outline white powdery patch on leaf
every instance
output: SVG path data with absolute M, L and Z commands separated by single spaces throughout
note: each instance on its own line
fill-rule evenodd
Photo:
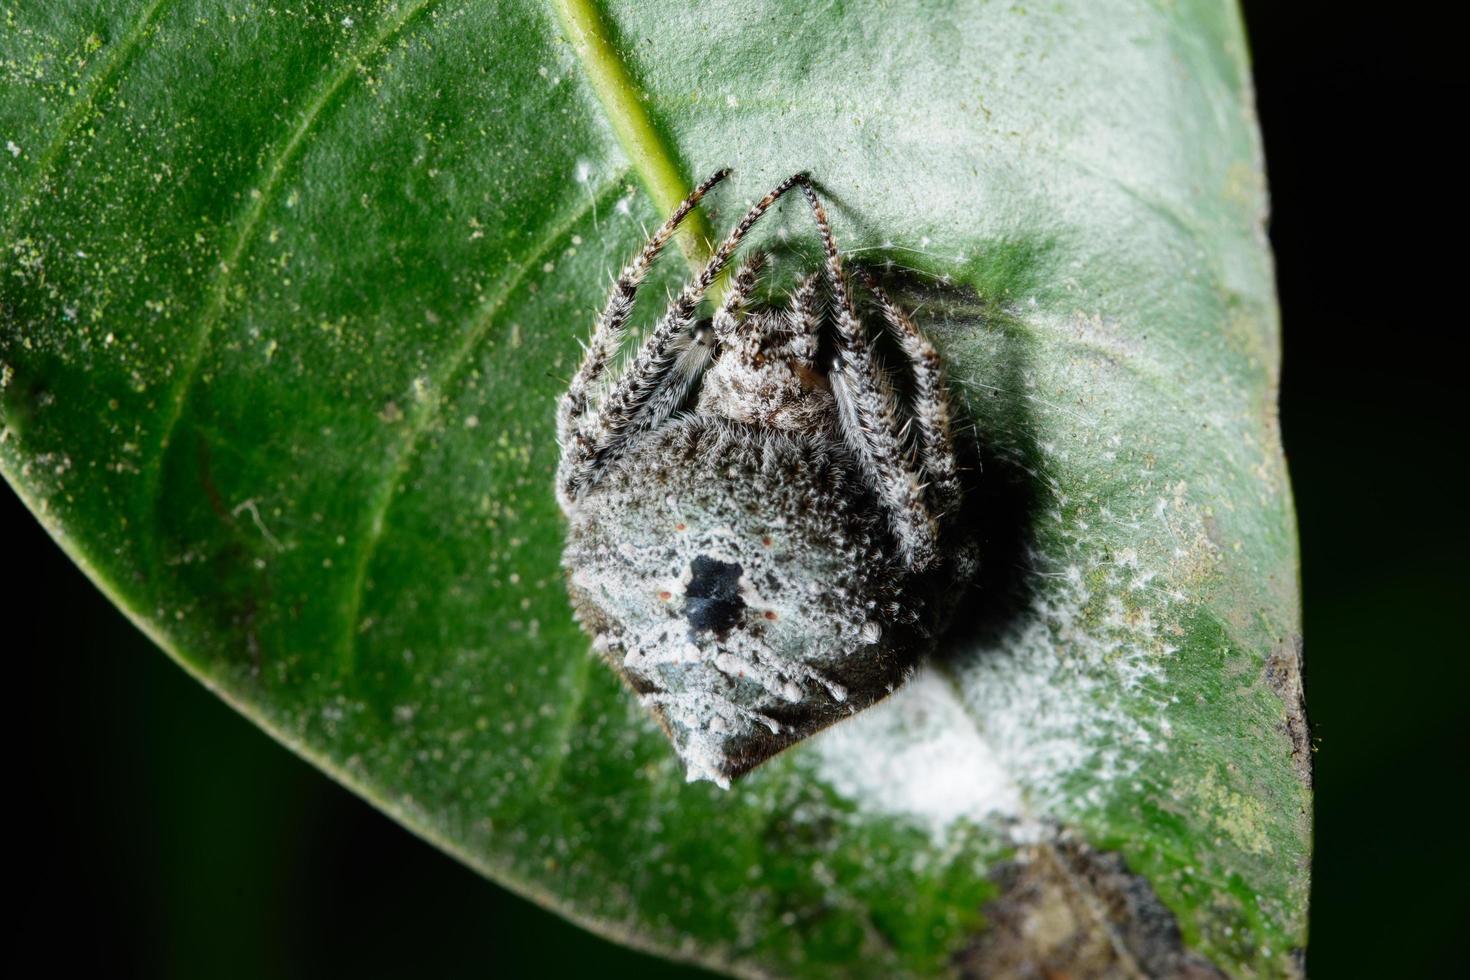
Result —
M 882 813 L 912 820 L 940 838 L 959 820 L 1013 819 L 1021 814 L 1021 799 L 1015 783 L 970 719 L 948 680 L 932 669 L 925 668 L 893 696 L 853 718 L 812 738 L 810 749 L 817 761 L 817 776 L 842 796 Z
M 1107 787 L 1138 772 L 1146 753 L 1159 746 L 1157 731 L 1165 705 L 1151 700 L 1146 690 L 1162 673 L 1162 658 L 1172 650 L 1161 639 L 1150 609 L 1129 602 L 1113 590 L 1134 571 L 1125 565 L 1091 567 L 1075 564 L 1048 578 L 1028 611 L 995 647 L 974 652 L 957 670 L 965 706 L 990 748 L 1021 786 L 1030 813 L 1038 818 L 1061 818 L 1080 809 L 1100 807 Z

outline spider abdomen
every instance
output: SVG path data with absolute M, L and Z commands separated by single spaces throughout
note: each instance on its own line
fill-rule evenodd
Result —
M 892 611 L 916 612 L 922 601 L 898 585 L 886 532 L 855 462 L 828 440 L 688 414 L 643 437 L 598 484 L 598 507 L 573 510 L 565 562 L 575 605 L 583 622 L 596 631 L 598 648 L 660 718 L 693 776 L 726 782 L 796 741 L 880 698 L 900 682 L 918 654 L 920 631 Z

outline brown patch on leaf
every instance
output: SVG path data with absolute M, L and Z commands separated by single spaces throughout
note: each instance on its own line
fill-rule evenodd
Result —
M 1313 783 L 1310 732 L 1306 711 L 1302 674 L 1302 638 L 1298 635 L 1292 635 L 1273 649 L 1265 665 L 1265 678 L 1270 687 L 1281 697 L 1286 710 L 1284 731 L 1292 747 L 1293 764 L 1305 787 L 1310 789 Z
M 1002 894 L 984 907 L 987 930 L 955 958 L 959 974 L 966 978 L 1011 978 L 1018 980 L 1112 980 L 1116 978 L 1167 978 L 1171 980 L 1218 980 L 1225 975 L 1203 956 L 1185 949 L 1175 916 L 1158 898 L 1145 878 L 1129 873 L 1121 855 L 1100 852 L 1078 842 L 1063 839 L 1023 849 L 1014 860 L 1001 865 L 992 877 L 1002 887 Z

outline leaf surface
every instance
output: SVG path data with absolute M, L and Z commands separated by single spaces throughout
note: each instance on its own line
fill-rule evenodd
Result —
M 449 0 L 325 3 L 308 0 L 64 0 L 6 6 L 0 31 L 0 469 L 65 549 L 172 657 L 265 728 L 423 836 L 494 878 L 624 941 L 744 974 L 994 975 L 1021 956 L 1086 975 L 1292 975 L 1305 937 L 1311 782 L 1299 693 L 1296 530 L 1274 411 L 1279 350 L 1260 153 L 1244 38 L 1234 7 L 1216 2 L 818 4 L 724 0 L 694 5 Z M 670 748 L 571 623 L 558 564 L 562 527 L 551 492 L 553 406 L 610 278 L 693 179 L 728 164 L 737 176 L 714 196 L 708 232 L 795 169 L 818 178 L 844 247 L 898 284 L 939 347 L 984 450 L 989 536 L 985 591 L 945 650 L 894 698 L 766 765 L 730 792 L 684 782 Z M 808 255 L 813 239 L 800 208 L 784 207 L 767 230 Z M 647 316 L 685 269 L 668 258 Z

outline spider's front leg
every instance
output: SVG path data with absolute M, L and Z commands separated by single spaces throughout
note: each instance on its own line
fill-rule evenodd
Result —
M 715 251 L 703 270 L 681 291 L 640 349 L 628 371 L 617 381 L 598 414 L 599 431 L 581 466 L 569 474 L 570 481 L 562 485 L 568 500 L 573 499 L 628 443 L 633 436 L 646 429 L 645 414 L 654 405 L 657 412 L 664 403 L 658 398 L 682 351 L 678 341 L 693 332 L 700 302 L 753 226 L 783 194 L 806 179 L 804 174 L 795 174 L 785 180 L 752 207 Z
M 846 441 L 869 472 L 869 477 L 887 511 L 904 562 L 912 571 L 924 570 L 935 560 L 938 541 L 938 521 L 927 501 L 921 474 L 912 465 L 907 448 L 906 429 L 897 397 L 876 364 L 847 286 L 837 248 L 824 210 L 813 189 L 804 181 L 801 188 L 811 207 L 826 254 L 826 273 L 834 300 L 837 331 L 837 356 L 830 376 Z
M 753 292 L 766 261 L 765 254 L 757 250 L 743 262 L 734 277 L 733 283 L 720 309 L 712 319 L 711 327 L 720 343 L 726 346 L 735 342 L 739 331 L 739 319 Z
M 803 279 L 792 293 L 781 329 L 765 340 L 770 344 L 767 355 L 774 359 L 788 360 L 798 372 L 816 378 L 819 337 L 823 314 L 818 284 L 821 273 L 812 273 Z
M 606 445 L 599 445 L 591 465 L 593 475 L 612 458 L 615 450 L 639 434 L 656 428 L 670 417 L 686 399 L 693 387 L 713 358 L 716 342 L 727 343 L 737 323 L 737 319 L 755 284 L 763 258 L 757 255 L 746 261 L 737 273 L 731 289 L 710 324 L 693 325 L 685 338 L 673 347 L 673 364 L 662 376 L 644 408 L 618 433 L 619 439 Z
M 587 424 L 593 389 L 621 347 L 639 286 L 655 260 L 683 221 L 707 192 L 729 174 L 729 169 L 721 169 L 695 188 L 648 241 L 640 253 L 622 272 L 612 287 L 603 311 L 598 318 L 582 361 L 559 405 L 557 421 L 558 442 L 563 450 L 557 476 L 557 491 L 563 507 L 570 501 L 585 478 L 596 449 L 596 426 Z

